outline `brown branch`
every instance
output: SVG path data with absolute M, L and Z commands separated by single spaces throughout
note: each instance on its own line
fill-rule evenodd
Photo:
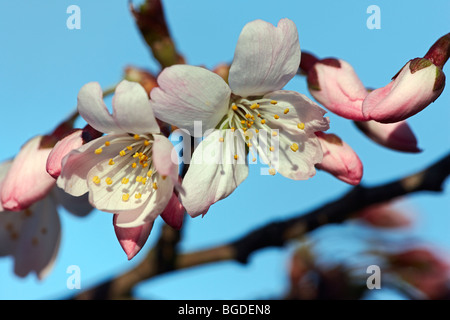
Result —
M 176 255 L 176 246 L 180 238 L 180 233 L 167 226 L 163 226 L 161 237 L 155 247 L 151 249 L 141 263 L 134 268 L 79 295 L 73 299 L 120 299 L 131 298 L 132 290 L 137 284 L 160 274 L 168 272 L 219 261 L 230 260 L 246 263 L 251 254 L 261 249 L 276 246 L 282 246 L 290 240 L 297 239 L 309 232 L 329 223 L 340 223 L 354 216 L 355 213 L 368 206 L 378 203 L 382 203 L 404 195 L 425 191 L 440 192 L 444 181 L 450 173 L 450 154 L 449 154 L 424 170 L 386 184 L 373 187 L 357 186 L 342 197 L 308 213 L 287 220 L 273 222 L 255 230 L 247 235 L 235 241 L 221 246 L 199 251 Z

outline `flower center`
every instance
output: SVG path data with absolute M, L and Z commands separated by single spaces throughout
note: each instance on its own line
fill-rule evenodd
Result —
M 154 178 L 156 171 L 152 162 L 152 151 L 153 137 L 145 135 L 136 135 L 132 136 L 126 136 L 115 138 L 110 141 L 106 141 L 103 146 L 94 151 L 95 155 L 107 152 L 107 148 L 114 144 L 120 144 L 124 146 L 117 154 L 112 154 L 112 157 L 107 161 L 107 165 L 101 178 L 97 175 L 92 178 L 92 181 L 99 186 L 104 182 L 109 190 L 114 191 L 121 188 L 122 192 L 121 197 L 124 202 L 128 202 L 132 194 L 137 201 L 147 193 L 149 193 L 158 188 L 157 184 Z

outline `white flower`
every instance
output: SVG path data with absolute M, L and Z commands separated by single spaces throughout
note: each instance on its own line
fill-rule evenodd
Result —
M 78 112 L 94 129 L 108 134 L 83 145 L 65 156 L 62 161 L 62 171 L 57 181 L 57 185 L 73 196 L 79 196 L 88 192 L 91 204 L 100 210 L 119 214 L 114 225 L 125 228 L 138 227 L 154 220 L 166 207 L 173 194 L 173 189 L 178 180 L 178 166 L 171 161 L 172 143 L 161 133 L 150 106 L 148 96 L 143 87 L 138 84 L 124 80 L 117 86 L 113 100 L 113 114 L 110 114 L 103 100 L 101 86 L 97 83 L 89 83 L 82 87 L 78 96 Z
M 236 131 L 241 138 L 241 143 L 246 143 L 248 148 L 254 148 L 264 162 L 271 166 L 269 173 L 274 174 L 276 169 L 282 175 L 295 180 L 307 179 L 315 174 L 314 165 L 322 161 L 322 149 L 314 132 L 327 130 L 329 126 L 328 119 L 324 118 L 325 111 L 303 95 L 296 92 L 281 90 L 295 75 L 299 67 L 301 55 L 296 25 L 288 19 L 281 19 L 277 27 L 260 19 L 247 24 L 240 35 L 229 74 L 228 84 L 218 75 L 203 68 L 186 65 L 177 65 L 164 69 L 158 77 L 158 86 L 151 91 L 151 105 L 157 117 L 166 122 L 187 130 L 192 134 L 194 130 L 194 122 L 201 121 L 203 128 L 216 130 L 205 138 L 194 152 L 189 169 L 183 180 L 184 194 L 180 195 L 181 200 L 189 215 L 194 216 L 207 213 L 210 205 L 228 196 L 248 175 L 248 166 L 243 161 L 239 153 L 242 149 L 237 150 L 228 143 L 225 131 Z M 275 149 L 267 141 L 256 140 L 255 133 L 265 131 L 272 135 L 278 134 L 278 163 L 273 163 L 271 154 Z M 215 163 L 201 161 L 205 156 L 204 150 L 210 150 L 219 147 L 222 160 Z

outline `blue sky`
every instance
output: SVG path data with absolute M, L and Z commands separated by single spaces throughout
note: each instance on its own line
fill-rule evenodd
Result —
M 132 65 L 158 71 L 158 67 L 141 38 L 127 7 L 127 1 L 89 0 L 46 0 L 38 2 L 1 1 L 0 6 L 0 108 L 1 160 L 13 157 L 23 143 L 34 135 L 47 133 L 75 108 L 77 92 L 86 82 L 97 81 L 105 88 L 120 81 L 125 66 Z M 207 0 L 168 0 L 164 2 L 169 27 L 179 50 L 190 64 L 212 67 L 222 62 L 231 62 L 240 31 L 245 24 L 258 18 L 276 24 L 280 18 L 289 18 L 297 24 L 301 49 L 313 52 L 320 58 L 333 57 L 344 59 L 352 65 L 365 85 L 374 88 L 386 85 L 394 74 L 410 59 L 423 56 L 436 39 L 449 32 L 450 26 L 448 15 L 450 4 L 447 0 L 433 0 L 429 6 L 424 6 L 423 1 L 351 0 L 340 1 L 248 0 L 211 1 Z M 184 226 L 181 250 L 186 251 L 204 248 L 230 241 L 263 224 L 317 207 L 343 194 L 350 186 L 321 171 L 309 181 L 291 181 L 280 176 L 261 176 L 256 166 L 251 166 L 250 176 L 230 197 L 214 205 L 204 218 L 189 219 Z M 56 299 L 75 293 L 66 287 L 67 266 L 79 265 L 82 277 L 81 286 L 85 289 L 101 280 L 122 272 L 137 263 L 158 237 L 160 221 L 156 225 L 143 251 L 131 263 L 127 260 L 115 237 L 110 214 L 97 211 L 85 218 L 77 218 L 61 210 L 63 233 L 60 250 L 53 272 L 41 283 L 33 275 L 21 280 L 13 275 L 11 258 L 0 258 L 0 299 Z M 285 250 L 269 249 L 253 254 L 248 265 L 226 262 L 186 270 L 147 281 L 136 288 L 136 297 L 163 299 L 245 299 L 274 297 L 286 291 L 286 270 L 293 244 Z M 406 154 L 387 150 L 373 143 L 357 131 L 352 123 L 329 113 L 331 124 L 330 132 L 336 133 L 356 150 L 364 164 L 364 184 L 373 185 L 397 178 L 417 170 L 447 153 L 450 140 L 448 128 L 450 94 L 447 87 L 440 98 L 421 113 L 408 120 L 424 152 L 417 154 Z M 445 191 L 439 195 L 423 193 L 409 197 L 405 202 L 417 212 L 417 223 L 409 232 L 435 244 L 450 252 L 449 226 L 450 186 L 447 181 Z M 67 7 L 74 4 L 81 8 L 81 30 L 70 30 L 66 27 Z M 366 26 L 368 5 L 378 5 L 381 11 L 381 30 L 369 30 Z M 285 87 L 308 95 L 304 78 L 297 76 Z M 321 229 L 321 237 L 333 237 L 333 232 L 344 227 Z M 337 253 L 346 255 L 347 246 L 337 246 Z

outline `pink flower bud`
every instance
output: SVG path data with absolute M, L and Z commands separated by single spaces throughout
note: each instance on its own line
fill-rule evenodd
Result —
M 374 120 L 384 123 L 391 123 L 404 120 L 412 116 L 421 111 L 431 103 L 435 101 L 443 91 L 445 84 L 445 76 L 441 69 L 435 65 L 430 60 L 423 58 L 417 58 L 408 62 L 393 79 L 387 86 L 375 90 L 369 93 L 363 102 L 362 109 L 366 120 Z
M 113 221 L 114 229 L 119 242 L 122 248 L 127 256 L 128 260 L 130 260 L 139 253 L 142 248 L 146 242 L 149 236 L 153 226 L 154 222 L 152 221 L 138 227 L 126 228 L 116 226 L 117 214 L 114 214 Z
M 11 211 L 20 211 L 25 209 L 35 202 L 44 198 L 55 184 L 55 180 L 47 173 L 46 168 L 47 159 L 51 149 L 41 146 L 44 140 L 44 136 L 36 136 L 27 142 L 21 149 L 15 158 L 10 169 L 7 174 L 3 182 L 3 186 L 1 190 L 1 202 L 4 209 Z
M 322 147 L 323 153 L 323 161 L 315 167 L 318 169 L 326 171 L 333 175 L 337 178 L 351 185 L 356 185 L 360 183 L 363 173 L 363 165 L 356 153 L 351 147 L 337 136 L 333 134 L 328 134 L 321 132 L 316 132 L 316 136 L 318 137 Z
M 181 229 L 183 221 L 185 210 L 183 206 L 180 202 L 177 195 L 173 193 L 172 197 L 164 210 L 161 214 L 162 219 L 170 226 L 175 229 L 177 230 Z
M 360 129 L 364 134 L 375 142 L 387 148 L 399 151 L 416 153 L 422 151 L 417 146 L 417 140 L 408 123 L 405 120 L 394 123 L 381 123 L 374 121 L 370 121 L 354 122 L 358 129 Z
M 362 113 L 362 103 L 368 92 L 360 80 L 350 64 L 342 60 L 330 58 L 317 61 L 309 70 L 307 79 L 309 91 L 314 98 L 325 107 L 332 112 L 340 116 L 348 119 L 360 121 L 365 119 Z

